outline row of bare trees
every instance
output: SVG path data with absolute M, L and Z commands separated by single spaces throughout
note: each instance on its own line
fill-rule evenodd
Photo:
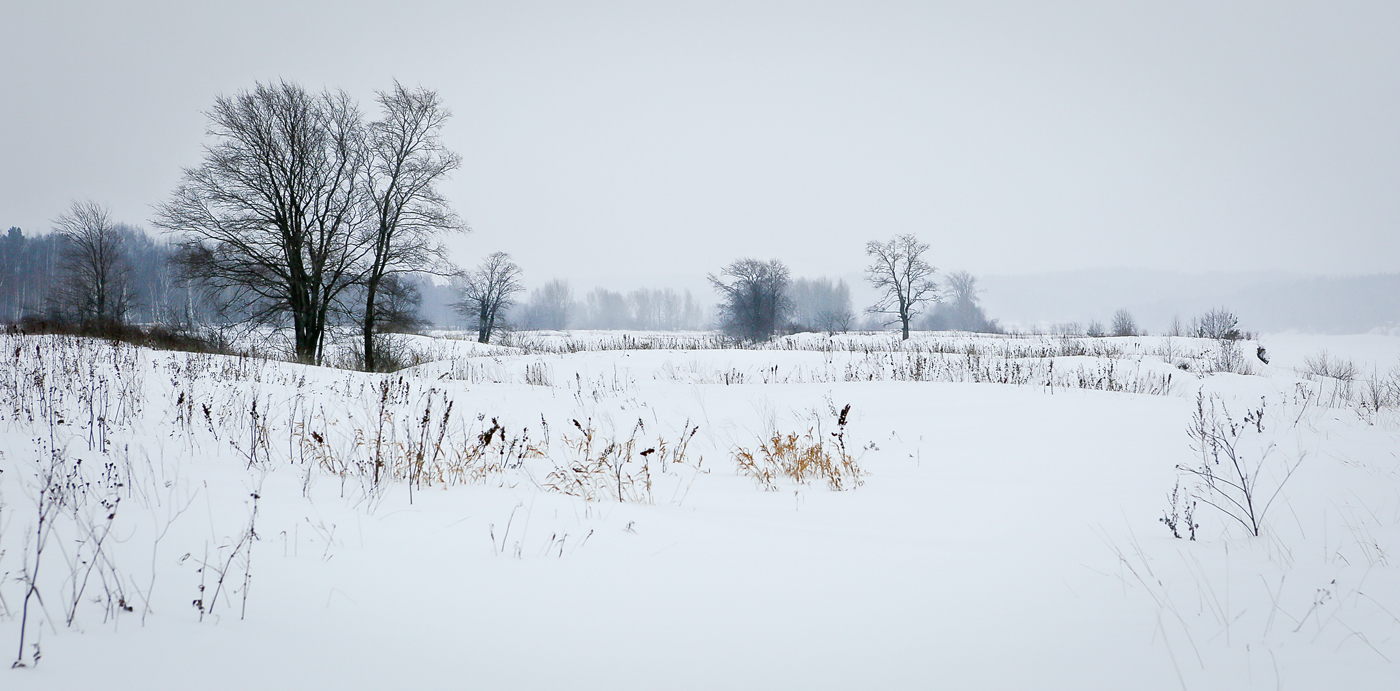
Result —
M 527 329 L 560 330 L 571 328 L 608 330 L 629 329 L 656 331 L 696 330 L 706 328 L 706 312 L 689 290 L 681 291 L 669 288 L 652 289 L 640 288 L 625 293 L 604 288 L 594 288 L 576 300 L 570 284 L 563 279 L 554 279 L 529 292 L 529 297 L 514 309 L 510 318 L 515 325 Z
M 434 91 L 395 84 L 377 95 L 379 118 L 367 123 L 356 102 L 343 91 L 310 92 L 295 82 L 257 84 L 253 90 L 217 98 L 207 115 L 213 143 L 207 146 L 202 164 L 187 169 L 170 200 L 158 208 L 155 224 L 175 235 L 181 275 L 201 286 L 222 308 L 239 310 L 258 320 L 292 326 L 297 360 L 314 364 L 322 359 L 328 325 L 335 319 L 355 318 L 361 330 L 365 370 L 377 369 L 375 332 L 385 319 L 381 304 L 403 288 L 401 278 L 411 272 L 451 274 L 441 236 L 466 230 L 437 187 L 461 162 L 460 157 L 443 146 L 439 134 L 450 113 Z
M 782 262 L 775 260 L 740 259 L 723 268 L 719 275 L 711 274 L 708 279 L 721 297 L 718 309 L 721 328 L 732 335 L 747 340 L 762 340 L 768 338 L 784 325 L 793 307 L 790 272 Z M 924 257 L 930 246 L 905 233 L 885 242 L 870 241 L 865 248 L 871 263 L 866 269 L 867 280 L 879 293 L 879 299 L 866 312 L 888 318 L 887 324 L 900 323 L 903 338 L 908 340 L 912 321 L 927 307 L 938 300 L 938 284 L 935 279 L 936 269 Z M 848 309 L 838 310 L 823 315 L 829 330 L 845 330 L 855 316 Z M 804 286 L 805 290 L 820 289 L 815 286 Z

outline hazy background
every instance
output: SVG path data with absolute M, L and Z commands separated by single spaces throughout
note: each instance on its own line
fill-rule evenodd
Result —
M 393 79 L 437 89 L 455 113 L 444 136 L 466 163 L 445 190 L 475 231 L 454 242 L 455 259 L 465 265 L 496 249 L 512 253 L 532 284 L 568 277 L 579 294 L 593 286 L 690 288 L 710 299 L 703 275 L 740 256 L 783 259 L 799 275 L 859 277 L 864 242 L 910 231 L 931 244 L 934 265 L 983 275 L 988 313 L 1005 320 L 1062 319 L 1035 305 L 1068 276 L 1098 275 L 1092 298 L 1136 309 L 1180 298 L 1182 317 L 1243 290 L 1234 276 L 1208 295 L 1178 295 L 1204 272 L 1245 275 L 1255 285 L 1397 272 L 1400 254 L 1400 2 L 761 3 L 289 2 L 6 2 L 0 10 L 0 226 L 40 232 L 76 196 L 110 204 L 116 219 L 144 225 L 206 143 L 204 111 L 216 96 L 282 77 L 313 87 L 344 87 L 365 104 Z M 1091 304 L 1076 287 L 1051 305 L 1084 322 Z M 1118 299 L 1111 290 L 1141 294 L 1154 286 L 1163 295 Z M 1346 299 L 1365 300 L 1373 284 L 1362 283 Z

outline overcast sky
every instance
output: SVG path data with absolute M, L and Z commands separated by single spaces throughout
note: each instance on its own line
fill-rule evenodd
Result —
M 510 251 L 534 284 L 559 275 L 577 286 L 699 285 L 705 274 L 738 257 L 781 258 L 800 276 L 859 272 L 864 242 L 910 231 L 931 244 L 938 267 L 1001 274 L 1104 267 L 1351 274 L 1400 270 L 1400 2 L 902 2 L 560 2 L 30 2 L 7 0 L 0 7 L 0 225 L 42 231 L 73 197 L 110 204 L 117 219 L 145 225 L 207 143 L 204 112 L 217 96 L 278 78 L 351 91 L 371 110 L 373 92 L 397 80 L 438 90 L 455 114 L 444 136 L 465 164 L 444 190 L 474 231 L 453 244 L 460 264 L 493 251 Z

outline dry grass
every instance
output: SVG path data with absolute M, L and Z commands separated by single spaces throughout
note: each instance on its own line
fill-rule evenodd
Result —
M 609 500 L 654 503 L 653 472 L 667 473 L 673 465 L 688 465 L 687 451 L 690 441 L 699 430 L 698 425 L 685 424 L 679 438 L 673 444 L 658 436 L 654 444 L 639 443 L 646 431 L 644 423 L 639 419 L 626 441 L 601 439 L 591 421 L 584 425 L 576 419 L 571 421 L 575 431 L 565 434 L 564 443 L 570 457 L 562 463 L 556 462 L 554 470 L 547 475 L 541 486 L 554 491 L 591 500 Z
M 772 432 L 765 441 L 761 439 L 756 449 L 739 448 L 735 450 L 734 457 L 740 473 L 754 477 L 761 487 L 768 491 L 777 491 L 779 478 L 787 478 L 800 484 L 809 484 L 815 480 L 825 480 L 833 491 L 853 489 L 862 485 L 865 472 L 847 451 L 844 438 L 850 407 L 848 405 L 840 411 L 837 422 L 838 431 L 830 433 L 830 440 L 809 429 L 804 434 Z

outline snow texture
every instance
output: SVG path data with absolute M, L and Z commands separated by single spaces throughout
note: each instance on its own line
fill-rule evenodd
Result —
M 26 665 L 0 674 L 3 689 L 572 688 L 1391 689 L 1400 677 L 1400 431 L 1393 392 L 1400 337 L 1277 336 L 1236 344 L 1145 337 L 1094 339 L 924 334 L 905 344 L 887 334 L 797 335 L 745 350 L 710 334 L 510 333 L 504 346 L 481 346 L 453 334 L 404 338 L 422 364 L 382 376 L 254 358 L 153 351 L 66 337 L 0 335 L 0 648 Z M 1257 470 L 1256 495 L 1272 501 L 1258 537 L 1205 501 L 1228 503 L 1185 469 L 1203 467 L 1188 430 L 1201 409 L 1231 416 L 1238 455 Z M 859 468 L 861 484 L 777 478 L 769 486 L 739 471 L 735 457 L 788 435 Z M 1361 374 L 1350 383 L 1308 372 L 1320 349 L 1354 362 Z M 1179 515 L 1177 539 L 1163 522 L 1175 486 L 1179 509 L 1194 495 L 1195 541 Z

